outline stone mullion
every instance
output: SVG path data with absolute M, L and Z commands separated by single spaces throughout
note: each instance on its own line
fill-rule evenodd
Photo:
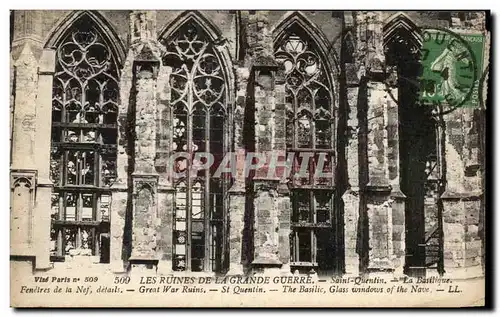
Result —
M 229 179 L 221 175 L 220 180 L 222 191 L 222 202 L 223 206 L 222 223 L 222 245 L 223 243 L 221 259 L 219 266 L 223 272 L 224 271 L 229 270 L 230 260 L 230 240 L 229 236 L 230 216 L 229 211 L 230 195 L 229 191 L 231 183 L 230 179 L 237 177 L 231 172 Z M 225 117 L 223 129 L 223 136 L 224 140 L 223 145 L 223 152 L 224 156 L 231 155 L 231 160 L 233 160 L 233 148 L 231 143 L 234 138 L 234 133 L 227 127 L 235 127 L 234 114 L 235 108 L 230 102 L 226 107 L 225 112 Z
M 64 228 L 59 227 L 57 230 L 57 240 L 56 242 L 57 256 L 61 257 L 64 256 L 64 243 L 63 232 Z M 64 220 L 65 218 L 65 199 L 66 193 L 64 192 L 59 192 L 59 200 L 58 205 L 59 209 L 58 216 L 58 220 Z
M 437 204 L 438 212 L 437 216 L 438 222 L 439 246 L 439 253 L 440 253 L 438 265 L 438 273 L 443 275 L 444 271 L 444 234 L 443 201 L 441 198 L 445 188 L 445 182 L 446 176 L 444 175 L 446 170 L 445 146 L 446 134 L 445 127 L 445 123 L 442 116 L 440 116 L 437 121 L 436 127 L 437 139 L 436 143 L 437 145 L 437 162 L 439 170 L 438 171 L 439 179 L 440 179 L 438 192 L 439 196 L 437 200 Z
M 290 91 L 293 95 L 293 110 L 294 114 L 293 119 L 293 131 L 292 136 L 293 134 L 293 139 L 292 143 L 294 148 L 297 149 L 298 147 L 298 111 L 297 113 L 298 107 L 298 103 L 296 95 L 290 89 Z
M 299 106 L 297 100 L 295 93 L 290 90 L 289 92 L 293 95 L 293 105 L 292 103 L 293 118 L 292 141 L 292 145 L 294 149 L 298 149 L 298 133 L 297 135 L 298 127 L 298 115 L 297 110 Z M 290 227 L 290 231 L 294 233 L 294 246 L 293 244 L 294 252 L 293 250 L 294 257 L 293 261 L 298 261 L 298 234 L 297 230 Z M 297 204 L 297 199 L 293 196 L 293 192 L 297 193 L 295 189 L 288 195 L 291 196 L 289 199 L 293 199 L 289 216 L 291 224 L 291 217 L 293 216 L 294 210 L 297 210 L 295 205 Z M 292 183 L 295 183 L 294 176 L 295 178 L 295 172 L 294 170 L 296 157 L 294 156 L 292 163 L 292 170 L 291 175 L 292 179 Z M 301 152 L 295 152 L 297 159 Z M 289 124 L 286 121 L 287 116 L 285 116 L 285 124 Z M 285 86 L 285 94 L 287 88 Z M 286 155 L 288 155 L 288 151 L 286 151 Z M 285 104 L 286 102 L 286 96 L 285 98 Z
M 191 265 L 192 227 L 192 195 L 193 181 L 190 175 L 190 160 L 187 160 L 186 165 L 186 232 L 186 270 L 191 272 Z M 193 107 L 192 101 L 191 82 L 188 75 L 187 83 L 188 81 L 188 90 L 187 94 L 188 98 L 187 107 L 187 119 L 186 132 L 187 140 L 186 138 L 187 151 L 188 155 L 192 153 L 192 145 L 191 147 L 192 139 L 192 105 Z
M 210 262 L 211 252 L 210 248 L 212 233 L 211 234 L 210 217 L 210 168 L 204 170 L 205 175 L 204 182 L 205 185 L 203 189 L 204 196 L 202 202 L 204 206 L 204 217 L 205 239 L 205 248 L 204 267 L 204 271 L 208 272 L 211 271 L 210 266 Z M 206 107 L 205 112 L 205 131 L 204 136 L 205 148 L 205 152 L 211 153 L 210 146 L 210 109 Z

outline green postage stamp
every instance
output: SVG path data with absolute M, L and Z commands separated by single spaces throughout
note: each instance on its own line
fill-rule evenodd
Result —
M 421 65 L 422 69 L 420 80 L 420 101 L 424 104 L 434 104 L 445 103 L 455 107 L 479 107 L 481 98 L 480 89 L 480 83 L 484 66 L 484 56 L 486 49 L 486 38 L 484 34 L 460 34 L 444 29 L 429 28 L 423 30 L 422 35 Z

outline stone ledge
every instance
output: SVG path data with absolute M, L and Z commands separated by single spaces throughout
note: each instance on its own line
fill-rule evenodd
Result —
M 280 267 L 282 266 L 282 262 L 280 260 L 272 258 L 258 257 L 250 263 L 252 266 L 273 267 Z
M 246 191 L 244 187 L 240 184 L 237 182 L 235 182 L 228 191 L 229 194 L 232 195 L 245 195 L 246 193 Z
M 164 193 L 175 192 L 175 188 L 171 186 L 167 185 L 158 185 L 157 187 L 157 191 L 160 193 Z
M 244 275 L 245 275 L 243 265 L 238 263 L 230 263 L 230 267 L 228 271 L 225 275 L 227 276 Z
M 464 201 L 473 200 L 481 200 L 483 195 L 483 193 L 482 192 L 478 192 L 460 193 L 449 191 L 445 191 L 441 196 L 440 198 L 444 200 L 466 200 Z
M 371 193 L 388 194 L 392 192 L 392 186 L 390 185 L 367 185 L 361 189 L 360 188 L 360 192 Z
M 466 280 L 480 278 L 484 278 L 485 274 L 484 276 L 483 270 L 481 265 L 476 265 L 478 266 L 470 267 L 454 268 L 446 267 L 445 265 L 443 277 L 448 278 L 450 278 L 454 280 Z
M 391 192 L 390 196 L 396 199 L 400 199 L 403 200 L 407 198 L 407 196 L 398 188 L 393 188 Z
M 34 246 L 30 243 L 22 243 L 18 244 L 12 244 L 10 248 L 10 254 L 11 260 L 14 256 L 14 258 L 19 257 L 31 257 L 36 258 L 36 253 L 34 249 Z

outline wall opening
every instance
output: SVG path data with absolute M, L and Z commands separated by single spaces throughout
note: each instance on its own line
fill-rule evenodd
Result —
M 442 240 L 440 198 L 442 192 L 441 169 L 440 158 L 438 154 L 441 139 L 438 130 L 438 125 L 432 114 L 432 107 L 419 103 L 419 91 L 418 80 L 421 70 L 421 66 L 419 62 L 421 45 L 418 34 L 411 30 L 410 21 L 399 21 L 400 27 L 393 28 L 386 36 L 386 59 L 388 66 L 396 66 L 398 79 L 398 93 L 397 97 L 399 122 L 399 146 L 400 184 L 402 192 L 406 195 L 405 208 L 405 224 L 406 242 L 405 273 L 412 276 L 424 276 L 427 269 L 436 269 L 441 272 L 442 254 Z

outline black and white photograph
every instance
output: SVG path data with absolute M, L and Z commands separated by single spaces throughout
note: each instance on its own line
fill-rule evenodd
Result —
M 486 189 L 490 87 L 491 16 L 489 11 L 385 10 L 128 10 L 10 10 L 10 63 L 10 306 L 15 307 L 478 307 L 485 306 L 488 219 Z

